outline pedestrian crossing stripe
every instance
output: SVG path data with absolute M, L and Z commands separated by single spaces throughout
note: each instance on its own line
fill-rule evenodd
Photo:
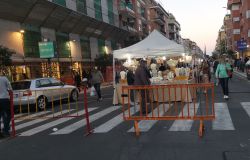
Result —
M 138 124 L 140 132 L 146 132 L 150 130 L 157 121 L 158 120 L 149 120 L 151 121 L 145 120 L 143 120 L 138 123 Z M 164 113 L 164 111 L 168 111 L 169 107 L 169 104 L 160 104 L 160 105 L 152 111 L 155 113 L 159 112 L 158 111 L 158 108 L 160 112 L 159 114 L 161 117 Z M 126 132 L 135 132 L 134 127 L 133 127 Z M 151 112 L 147 115 L 152 115 L 152 112 Z M 162 108 L 165 107 L 165 109 Z
M 27 114 L 21 114 L 15 115 L 15 118 L 21 118 L 19 119 L 15 119 L 15 123 L 17 123 L 27 120 L 34 118 L 38 116 L 40 116 L 44 115 L 48 113 L 50 113 L 50 111 L 42 111 L 44 112 L 33 113 L 29 115 Z M 2 124 L 3 126 L 3 121 Z
M 53 133 L 50 134 L 53 135 L 57 135 L 62 134 L 60 135 L 67 134 L 71 133 L 79 129 L 80 128 L 84 127 L 86 124 L 86 120 L 84 119 L 81 120 L 68 126 Z M 95 114 L 90 116 L 89 119 L 90 123 L 93 122 L 98 119 L 103 117 L 112 112 L 116 110 L 121 109 L 121 106 L 113 106 L 108 108 L 107 108 Z
M 195 121 L 193 120 L 176 120 L 172 125 L 169 130 L 170 131 L 190 131 L 193 123 Z M 199 104 L 197 103 L 194 105 L 198 107 L 195 107 L 195 112 L 194 110 L 194 106 L 192 105 L 188 106 L 188 104 L 185 105 L 183 109 L 183 113 L 181 112 L 179 115 L 180 118 L 182 115 L 183 114 L 184 116 L 188 116 L 188 111 L 191 117 L 192 116 L 196 115 L 199 108 Z
M 212 121 L 212 129 L 215 130 L 235 130 L 231 117 L 229 111 L 228 107 L 226 103 L 216 103 L 214 104 L 215 110 L 215 117 L 216 117 L 214 121 Z
M 73 119 L 75 117 L 64 117 L 66 118 L 61 118 L 51 122 L 45 124 L 29 130 L 21 133 L 20 136 L 30 136 L 36 134 L 52 127 L 60 124 Z M 85 110 L 82 110 L 78 112 L 79 117 L 80 116 L 84 114 L 85 114 Z M 97 108 L 89 108 L 89 111 L 95 110 Z M 73 116 L 77 113 L 73 113 L 68 116 Z M 70 110 L 64 110 L 66 113 Z M 59 112 L 58 114 L 60 114 Z
M 250 118 L 250 102 L 241 102 L 241 104 L 248 115 Z
M 123 122 L 123 113 L 120 114 L 115 117 L 111 119 L 105 123 L 99 126 L 94 129 L 94 133 L 106 133 L 108 132 Z M 137 112 L 139 111 L 139 106 L 133 106 L 135 107 L 131 107 L 130 110 L 130 114 L 133 115 Z M 128 110 L 126 110 L 125 113 L 126 116 L 128 114 Z
M 32 120 L 28 122 L 20 124 L 15 126 L 15 129 L 18 130 L 23 129 L 23 128 L 31 126 L 36 124 L 47 120 L 48 119 L 34 119 L 36 120 Z M 68 110 L 63 110 L 62 112 L 60 111 L 61 112 L 57 112 L 53 115 L 56 116 L 60 116 L 62 114 L 68 113 Z
M 69 121 L 72 120 L 72 117 L 68 118 L 57 119 L 47 122 L 46 119 L 39 119 L 33 120 L 26 122 L 20 122 L 20 124 L 16 125 L 16 130 L 24 130 L 20 135 L 23 136 L 29 136 L 34 135 L 51 128 Z M 229 109 L 226 103 L 214 103 L 215 111 L 215 120 L 211 122 L 212 126 L 212 130 L 223 131 L 230 131 L 235 130 L 235 128 L 230 114 Z M 110 119 L 96 127 L 94 133 L 106 133 L 111 131 L 123 122 L 123 114 L 120 110 L 119 114 Z M 60 135 L 69 134 L 79 129 L 84 127 L 86 124 L 86 119 L 82 119 L 70 124 L 69 124 L 55 132 L 50 133 L 50 135 Z M 191 120 L 178 120 L 174 121 L 171 121 L 171 125 L 168 130 L 172 132 L 181 131 L 191 131 L 192 126 L 194 122 Z M 121 109 L 121 106 L 111 106 L 113 107 L 106 108 L 90 115 L 90 121 L 91 123 L 105 116 L 106 116 L 112 112 Z M 155 120 L 151 120 L 147 121 L 139 121 L 140 132 L 147 132 L 158 122 Z M 250 118 L 250 102 L 240 102 L 241 105 L 244 109 Z M 192 108 L 192 104 L 190 107 L 190 115 L 195 114 L 191 112 L 198 114 L 200 108 L 198 103 L 195 111 Z M 162 104 L 159 106 L 160 110 L 160 115 L 164 114 L 162 107 L 165 106 L 166 112 L 169 108 L 168 104 Z M 135 112 L 139 112 L 139 106 L 135 107 L 131 107 L 130 110 L 132 116 Z M 33 125 L 44 122 L 44 123 L 37 127 L 30 129 Z M 183 111 L 184 116 L 187 111 L 187 105 L 185 105 Z M 134 132 L 134 128 L 132 127 L 126 132 Z M 61 115 L 61 111 L 53 114 L 56 116 Z M 97 108 L 89 108 L 90 113 Z M 62 112 L 62 114 L 68 113 L 68 109 Z M 78 115 L 83 115 L 85 111 L 81 111 Z M 45 113 L 49 116 L 53 113 Z M 29 130 L 25 130 L 26 127 L 29 127 Z M 155 114 L 158 111 L 154 110 Z M 43 115 L 41 113 L 37 115 Z M 183 113 L 179 113 L 180 116 Z M 126 113 L 129 111 L 127 109 Z M 76 114 L 75 112 L 71 114 Z M 149 115 L 153 113 L 151 112 Z

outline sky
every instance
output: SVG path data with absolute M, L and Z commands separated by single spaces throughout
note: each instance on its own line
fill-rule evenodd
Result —
M 181 30 L 180 35 L 181 33 L 182 38 L 188 38 L 193 41 L 197 43 L 200 48 L 204 51 L 206 45 L 206 53 L 211 55 L 215 47 L 216 41 L 218 34 L 219 30 L 223 24 L 223 19 L 226 14 L 230 12 L 225 8 L 227 5 L 227 0 L 156 0 L 163 6 L 166 11 L 172 13 L 181 26 Z

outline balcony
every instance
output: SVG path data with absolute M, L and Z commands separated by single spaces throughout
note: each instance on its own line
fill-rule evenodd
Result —
M 162 29 L 160 29 L 160 32 L 164 34 L 165 35 L 166 35 L 166 31 Z
M 153 21 L 161 25 L 165 25 L 166 22 L 165 21 L 163 17 L 158 16 L 158 17 L 152 19 L 152 21 Z
M 145 6 L 147 4 L 143 1 L 145 0 L 138 0 L 141 4 Z
M 126 26 L 122 26 L 122 30 L 123 29 L 130 32 L 131 33 L 132 32 L 133 33 L 137 33 L 137 30 L 133 27 L 128 25 Z
M 241 2 L 241 0 L 228 0 L 227 6 L 227 10 L 228 8 L 230 10 L 232 6 L 232 4 L 242 3 Z
M 136 17 L 135 12 L 133 9 L 133 5 L 131 4 L 128 5 L 127 3 L 127 5 L 123 4 L 122 4 L 119 9 L 119 12 L 120 14 L 129 18 L 135 18 Z
M 142 23 L 147 24 L 147 21 L 145 17 L 141 16 Z

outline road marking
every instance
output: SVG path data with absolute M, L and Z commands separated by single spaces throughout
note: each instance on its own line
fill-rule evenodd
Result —
M 36 134 L 52 127 L 60 124 L 70 120 L 74 119 L 74 117 L 68 117 L 64 118 L 61 118 L 59 119 L 45 124 L 29 130 L 21 133 L 20 136 L 30 136 Z M 78 116 L 79 114 L 80 116 L 84 114 L 85 112 L 86 111 L 82 110 L 78 112 Z M 89 108 L 89 111 L 92 111 L 93 110 L 97 108 Z M 73 113 L 68 116 L 74 116 L 75 113 Z
M 171 127 L 170 127 L 169 131 L 190 131 L 193 123 L 195 121 L 191 120 L 175 120 Z M 194 111 L 194 107 L 192 104 L 188 104 L 191 106 L 189 106 L 189 110 L 190 116 L 192 116 L 196 115 L 199 107 L 199 105 L 197 102 L 195 105 L 196 107 L 196 111 Z M 184 107 L 183 112 L 183 116 L 188 116 L 188 105 L 187 103 Z M 179 115 L 180 118 L 182 115 L 182 111 Z
M 53 133 L 51 133 L 51 135 L 55 135 L 68 134 L 73 132 L 80 128 L 85 126 L 86 124 L 86 120 L 84 119 L 82 120 L 81 120 L 64 128 L 57 131 Z M 111 107 L 110 107 L 99 112 L 95 114 L 90 116 L 89 119 L 90 122 L 92 122 L 112 112 L 121 108 L 120 106 L 113 106 Z
M 143 120 L 138 123 L 140 131 L 141 132 L 145 132 L 149 131 L 152 127 L 158 120 Z M 164 113 L 163 108 L 163 106 L 165 106 L 165 110 L 166 112 L 169 108 L 169 104 L 165 104 L 165 105 L 162 104 L 160 105 L 156 108 L 153 110 L 154 114 L 157 114 L 158 112 L 158 107 L 160 112 L 159 114 L 161 117 Z M 135 132 L 134 127 L 133 127 L 126 132 Z M 151 112 L 147 115 L 152 115 L 152 112 Z
M 25 115 L 26 116 L 28 114 L 20 113 L 18 114 L 14 114 L 14 118 L 18 118 L 21 117 Z
M 123 118 L 123 113 L 122 113 L 117 116 L 111 119 L 105 123 L 95 128 L 94 131 L 96 133 L 106 133 L 113 129 L 115 127 L 122 123 L 124 121 Z M 137 112 L 139 111 L 139 106 L 135 108 L 133 106 L 132 108 L 131 106 L 130 110 L 130 114 L 133 115 Z M 128 110 L 126 110 L 125 115 L 128 115 Z M 134 110 L 134 108 L 135 109 L 135 113 Z
M 250 118 L 250 102 L 241 102 L 241 104 L 248 115 Z
M 31 113 L 30 115 L 26 114 L 28 115 L 22 117 L 19 119 L 17 119 L 15 121 L 15 123 L 21 122 L 22 121 L 31 119 L 35 117 L 43 115 L 48 113 L 52 111 L 41 111 L 43 112 Z M 16 118 L 16 115 L 15 117 Z
M 36 124 L 47 120 L 49 120 L 45 118 L 43 119 L 38 119 L 34 120 L 24 123 L 21 124 L 16 126 L 15 128 L 16 130 L 20 130 L 20 129 Z M 68 113 L 68 110 L 64 110 L 64 112 L 63 110 L 61 114 L 61 111 L 59 112 L 54 113 L 54 116 L 60 116 L 62 114 Z M 50 115 L 52 115 L 51 113 Z
M 28 120 L 37 116 L 40 116 L 50 112 L 51 111 L 47 111 L 45 112 L 41 112 L 28 115 L 29 114 L 21 114 L 23 115 L 27 115 L 22 117 L 23 118 L 17 119 L 15 119 L 15 123 L 21 122 L 25 120 Z M 3 121 L 1 125 L 3 128 Z M 17 116 L 20 117 L 22 116 Z M 14 117 L 16 118 L 16 116 Z M 11 123 L 10 124 L 11 126 Z
M 212 121 L 212 129 L 215 130 L 235 130 L 231 117 L 229 111 L 228 107 L 226 103 L 215 103 L 215 113 L 216 117 L 214 121 Z

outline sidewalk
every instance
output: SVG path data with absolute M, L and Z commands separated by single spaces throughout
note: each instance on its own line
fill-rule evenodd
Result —
M 241 72 L 241 71 L 234 70 L 234 72 L 235 74 L 244 78 L 247 78 L 247 76 L 245 72 Z

